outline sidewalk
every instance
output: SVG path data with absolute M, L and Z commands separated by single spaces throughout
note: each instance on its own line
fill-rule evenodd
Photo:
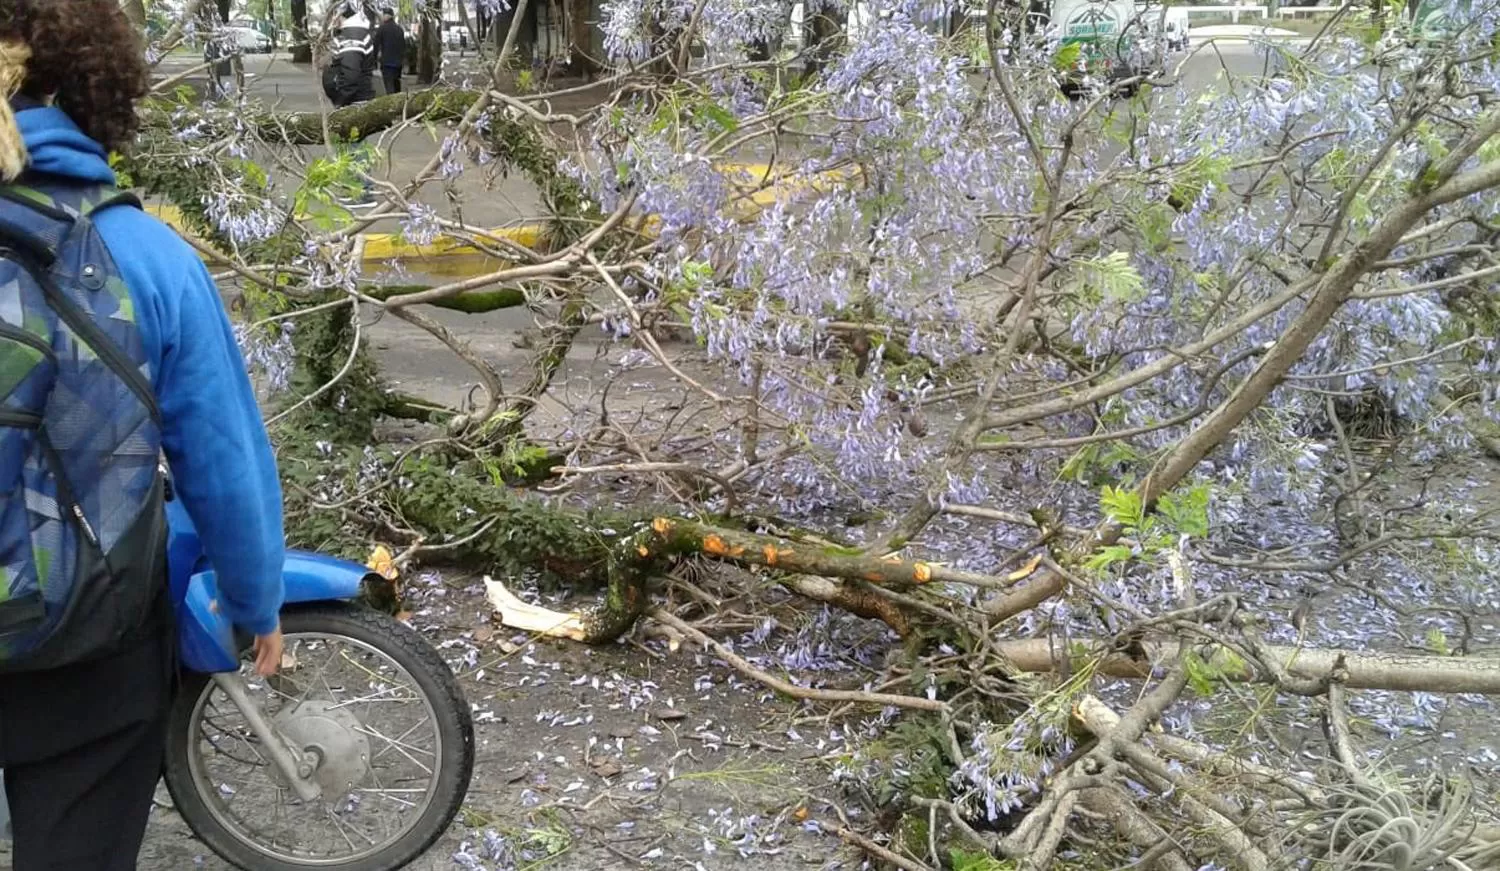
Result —
M 1191 43 L 1196 44 L 1212 41 L 1219 43 L 1244 43 L 1261 41 L 1280 42 L 1309 42 L 1313 37 L 1293 31 L 1263 25 L 1231 24 L 1194 27 L 1190 28 L 1188 36 Z

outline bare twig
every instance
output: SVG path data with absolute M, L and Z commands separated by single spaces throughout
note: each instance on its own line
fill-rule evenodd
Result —
M 831 702 L 853 702 L 881 706 L 889 706 L 935 712 L 947 711 L 948 706 L 945 702 L 920 697 L 847 690 L 826 690 L 798 687 L 757 668 L 709 636 L 664 609 L 657 608 L 649 613 L 654 620 L 672 627 L 714 653 L 735 669 L 781 694 L 806 701 Z

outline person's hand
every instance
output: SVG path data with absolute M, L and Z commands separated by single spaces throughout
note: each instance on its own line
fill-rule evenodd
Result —
M 280 667 L 283 654 L 283 636 L 279 624 L 276 629 L 264 635 L 257 636 L 254 640 L 253 648 L 255 655 L 255 670 L 257 674 L 267 677 L 275 674 Z

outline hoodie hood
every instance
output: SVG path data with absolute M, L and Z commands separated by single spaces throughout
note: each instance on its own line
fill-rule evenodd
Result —
M 116 177 L 109 165 L 105 149 L 85 134 L 60 108 L 46 106 L 25 109 L 16 113 L 17 124 L 29 155 L 29 170 L 64 177 L 87 183 L 116 184 Z

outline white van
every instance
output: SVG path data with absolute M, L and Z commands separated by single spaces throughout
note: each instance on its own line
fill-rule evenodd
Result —
M 1185 51 L 1189 46 L 1189 17 L 1187 9 L 1182 7 L 1166 7 L 1164 24 L 1170 50 Z
M 1189 46 L 1189 20 L 1187 10 L 1181 7 L 1164 7 L 1158 4 L 1136 4 L 1135 15 L 1143 31 L 1154 36 L 1159 34 L 1168 51 L 1185 51 Z

